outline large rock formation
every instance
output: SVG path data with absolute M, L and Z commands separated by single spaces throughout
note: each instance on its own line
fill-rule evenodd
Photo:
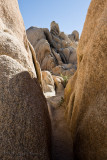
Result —
M 80 37 L 79 45 L 77 50 L 78 60 L 78 67 L 77 71 L 70 81 L 69 81 L 65 91 L 65 99 L 67 114 L 68 121 L 70 125 L 73 142 L 74 159 L 83 160 L 107 160 L 107 0 L 92 0 L 90 5 L 84 26 L 81 38 Z
M 0 0 L 0 159 L 7 160 L 20 160 L 18 159 L 25 160 L 50 160 L 49 156 L 50 128 L 50 121 L 46 101 L 44 97 L 38 81 L 41 79 L 40 69 L 34 53 L 34 51 L 27 39 L 23 22 L 19 9 L 17 0 Z
M 79 38 L 79 35 L 77 31 L 76 31 L 72 34 L 72 38 L 75 33 L 74 39 L 73 37 L 72 42 L 70 39 L 64 32 L 60 32 L 59 26 L 54 20 L 51 24 L 50 31 L 46 28 L 42 28 L 32 27 L 27 30 L 27 35 L 29 40 L 33 46 L 35 50 L 37 57 L 37 59 L 39 62 L 42 70 L 47 70 L 51 72 L 51 73 L 55 75 L 60 76 L 60 74 L 67 75 L 73 75 L 76 70 L 77 58 L 76 53 L 76 49 Z

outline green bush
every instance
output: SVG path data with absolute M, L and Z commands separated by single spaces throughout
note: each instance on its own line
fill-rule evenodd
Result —
M 61 76 L 63 79 L 63 84 L 64 88 L 65 88 L 68 82 L 69 78 L 69 76 L 65 75 L 67 76 L 65 76 L 61 74 Z

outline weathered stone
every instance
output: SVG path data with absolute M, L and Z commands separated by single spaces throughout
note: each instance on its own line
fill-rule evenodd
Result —
M 55 67 L 52 69 L 52 72 L 53 74 L 58 76 L 59 75 L 63 72 L 63 69 L 60 65 Z
M 52 67 L 53 69 L 56 65 L 55 66 L 55 61 L 53 57 L 50 55 L 49 55 L 45 57 L 42 62 L 41 69 L 44 70 L 52 71 Z
M 26 35 L 25 29 L 21 15 L 18 6 L 17 0 L 1 0 L 0 3 L 0 159 L 7 160 L 30 160 L 34 159 L 35 160 L 49 160 L 50 158 L 49 147 L 50 149 L 50 130 L 51 132 L 50 122 L 47 105 L 40 86 L 38 82 L 40 78 L 40 69 L 36 57 L 35 53 L 31 45 L 28 41 Z
M 27 35 L 29 40 L 33 46 L 35 50 L 37 58 L 40 64 L 41 70 L 47 70 L 52 72 L 53 68 L 57 67 L 58 65 L 63 66 L 61 65 L 71 63 L 76 65 L 77 64 L 76 60 L 77 62 L 76 54 L 77 42 L 73 41 L 72 42 L 64 32 L 60 32 L 59 26 L 54 20 L 51 24 L 51 26 L 50 33 L 48 29 L 44 28 L 42 28 L 32 27 L 27 30 Z M 54 74 L 57 75 L 58 75 L 58 73 L 58 72 Z M 63 69 L 61 70 L 65 72 Z M 62 71 L 59 75 L 59 77 L 61 73 L 62 73 Z
M 72 43 L 71 42 L 69 38 L 64 32 L 60 32 L 59 37 L 63 40 L 67 41 L 68 43 Z
M 55 21 L 52 21 L 51 24 L 50 29 L 51 27 L 50 32 L 54 35 L 59 35 L 60 31 L 59 26 Z
M 44 33 L 43 29 L 35 27 L 31 27 L 25 32 L 27 32 L 27 36 L 29 40 L 35 49 L 36 44 L 40 41 L 39 40 L 43 39 L 46 40 L 46 37 Z
M 37 79 L 31 77 L 31 76 L 27 70 L 20 64 L 15 60 L 6 55 L 2 55 L 0 58 L 0 112 L 0 135 L 1 139 L 0 144 L 0 159 L 5 159 L 3 160 L 11 159 L 18 160 L 20 156 L 21 160 L 29 159 L 33 159 L 37 160 L 42 159 L 49 159 L 49 152 L 48 148 L 49 142 L 50 127 L 47 107 L 46 102 L 39 85 Z
M 63 78 L 59 76 L 53 76 L 55 75 L 52 76 L 55 84 L 56 92 L 58 93 L 59 92 L 63 92 L 64 91 L 63 82 Z
M 70 49 L 68 48 L 64 48 L 62 52 L 63 52 L 63 53 L 66 57 L 67 61 L 69 62 L 70 53 Z
M 74 30 L 71 35 L 70 33 L 68 36 L 71 41 L 79 41 L 79 35 L 78 31 Z
M 77 57 L 76 50 L 73 48 L 70 49 L 70 50 L 69 63 L 74 64 L 78 63 L 77 62 Z
M 84 26 L 82 34 L 80 39 L 77 53 L 78 57 L 78 67 L 77 72 L 68 83 L 65 92 L 65 99 L 67 111 L 67 116 L 70 126 L 73 143 L 74 159 L 83 160 L 96 160 L 94 159 L 101 160 L 106 160 L 107 158 L 107 101 L 107 61 L 106 63 L 107 57 L 107 4 L 107 0 L 92 0 L 90 5 Z
M 47 41 L 48 40 L 42 39 L 37 43 L 37 44 L 35 48 L 35 50 L 37 54 L 36 53 L 38 61 L 40 64 L 41 66 L 42 64 L 42 60 L 43 62 L 44 58 L 48 56 L 51 52 L 49 44 Z
M 46 97 L 47 98 L 51 96 L 55 96 L 55 90 L 54 81 L 52 76 L 50 72 L 48 71 L 42 71 L 42 87 L 44 94 Z

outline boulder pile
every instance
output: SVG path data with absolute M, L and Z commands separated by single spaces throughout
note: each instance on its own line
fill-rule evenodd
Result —
M 58 24 L 54 21 L 52 21 L 50 27 L 50 32 L 47 28 L 43 28 L 31 27 L 27 30 L 27 36 L 29 40 L 33 46 L 36 53 L 36 56 L 41 68 L 41 71 L 49 71 L 53 76 L 55 81 L 54 80 L 54 83 L 58 85 L 61 78 L 64 76 L 70 77 L 71 76 L 75 73 L 77 66 L 77 56 L 76 51 L 79 39 L 79 34 L 77 31 L 73 31 L 73 33 L 69 35 L 67 35 L 63 32 L 61 32 Z M 59 89 L 60 91 L 62 87 L 60 84 L 60 87 L 56 87 L 58 92 L 58 88 L 61 88 Z M 55 79 L 55 76 L 59 76 L 57 77 Z M 59 79 L 57 78 L 60 77 Z M 58 82 L 56 82 L 57 81 L 58 79 Z M 43 73 L 44 75 L 44 72 Z M 44 82 L 43 83 L 44 85 Z M 46 89 L 45 90 L 46 92 Z
M 35 50 L 38 62 L 39 62 L 42 71 L 43 70 L 47 70 L 51 72 L 54 75 L 60 76 L 61 74 L 66 75 L 73 75 L 76 70 L 77 59 L 76 50 L 79 39 L 79 33 L 76 31 L 72 31 L 74 32 L 70 35 L 67 35 L 63 32 L 60 31 L 59 26 L 55 21 L 52 21 L 50 27 L 50 32 L 47 28 L 43 28 L 31 27 L 27 30 L 27 36 L 29 40 L 33 46 Z

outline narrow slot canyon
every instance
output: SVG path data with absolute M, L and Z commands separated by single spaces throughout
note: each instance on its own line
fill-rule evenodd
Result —
M 90 4 L 87 13 L 81 36 L 78 34 L 81 32 L 75 29 L 69 34 L 62 31 L 60 24 L 56 21 L 52 20 L 50 24 L 50 28 L 31 26 L 27 29 L 25 29 L 24 22 L 19 8 L 19 4 L 22 5 L 22 1 L 18 0 L 0 0 L 0 160 L 107 160 L 107 0 L 90 0 Z M 61 9 L 57 3 L 56 9 Z M 31 20 L 27 17 L 27 21 L 29 19 L 29 26 Z M 37 6 L 42 8 L 42 4 Z M 32 1 L 32 5 L 36 2 Z M 36 22 L 38 19 L 34 18 Z

